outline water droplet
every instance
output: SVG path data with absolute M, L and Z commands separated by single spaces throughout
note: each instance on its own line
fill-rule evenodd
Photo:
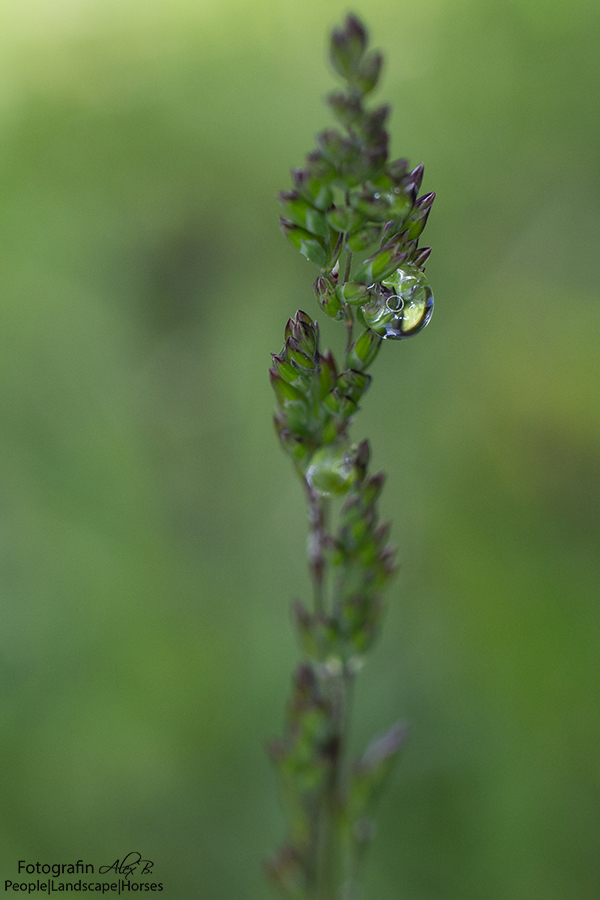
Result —
M 313 455 L 306 476 L 311 485 L 321 496 L 328 497 L 339 496 L 346 493 L 356 478 L 356 470 L 354 464 L 354 459 L 347 444 L 342 446 L 332 444 L 318 449 Z
M 417 334 L 428 324 L 433 312 L 433 294 L 425 276 L 419 268 L 410 264 L 405 264 L 382 282 L 383 288 L 380 295 L 367 304 L 360 307 L 360 317 L 369 328 L 384 339 L 403 339 Z
M 386 305 L 389 311 L 393 312 L 397 312 L 403 310 L 404 302 L 402 298 L 395 294 L 393 294 L 386 298 Z

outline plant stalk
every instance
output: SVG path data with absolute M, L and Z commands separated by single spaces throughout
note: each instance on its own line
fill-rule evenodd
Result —
M 329 501 L 325 498 L 319 496 L 306 479 L 304 479 L 305 488 L 307 493 L 307 505 L 309 532 L 307 542 L 307 547 L 309 568 L 313 589 L 313 602 L 315 614 L 319 615 L 325 612 L 325 575 L 326 571 L 325 550 L 329 509 Z

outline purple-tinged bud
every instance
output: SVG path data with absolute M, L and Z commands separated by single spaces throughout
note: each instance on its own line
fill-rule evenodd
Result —
M 327 129 L 317 135 L 317 142 L 326 159 L 330 161 L 335 167 L 341 163 L 348 157 L 352 150 L 352 144 L 340 132 L 335 129 Z
M 388 143 L 389 137 L 386 131 L 382 130 L 379 136 L 377 145 L 366 145 L 361 152 L 361 159 L 366 178 L 370 179 L 378 176 L 381 172 L 386 162 L 388 153 Z
M 313 151 L 307 155 L 307 168 L 309 178 L 318 182 L 327 183 L 335 178 L 336 174 L 334 166 L 327 160 L 323 154 L 318 151 Z
M 418 191 L 420 189 L 423 178 L 424 172 L 424 164 L 420 163 L 409 175 L 409 179 L 411 183 L 415 185 Z
M 416 240 L 420 235 L 424 229 L 433 203 L 435 199 L 435 192 L 431 192 L 418 199 L 407 221 L 408 229 L 408 235 L 411 240 Z
M 418 250 L 413 259 L 414 265 L 423 270 L 428 259 L 431 253 L 431 248 L 429 247 Z
M 333 111 L 338 120 L 347 128 L 351 128 L 361 120 L 363 113 L 359 97 L 353 96 L 349 96 L 341 92 L 333 92 L 327 96 L 327 102 Z
M 362 487 L 362 497 L 365 508 L 368 508 L 374 504 L 378 499 L 381 493 L 385 480 L 385 474 L 381 472 L 371 477 Z
M 298 309 L 293 320 L 289 320 L 298 325 L 301 323 L 317 330 L 317 325 L 305 311 Z
M 321 362 L 323 367 L 327 367 L 330 371 L 333 382 L 336 381 L 338 376 L 336 363 L 331 351 L 327 350 L 321 355 Z
M 378 50 L 365 56 L 361 61 L 358 73 L 355 80 L 358 87 L 363 94 L 368 94 L 375 88 L 379 80 L 383 63 L 383 56 Z
M 360 482 L 364 480 L 370 459 L 370 446 L 368 440 L 365 440 L 359 445 L 354 462 Z
M 301 712 L 305 710 L 321 706 L 322 701 L 316 676 L 312 668 L 309 664 L 301 664 L 297 668 L 293 676 L 293 684 L 292 707 L 294 712 Z
M 378 139 L 384 130 L 383 127 L 391 108 L 387 103 L 377 108 L 368 114 L 361 123 L 358 130 L 366 139 L 370 143 L 379 143 Z
M 421 196 L 415 203 L 414 212 L 423 210 L 431 208 L 436 196 L 435 192 L 431 192 Z
M 317 323 L 312 320 L 304 311 L 298 310 L 293 320 L 288 321 L 292 323 L 290 333 L 288 336 L 288 329 L 286 325 L 286 338 L 290 337 L 297 342 L 300 347 L 307 355 L 315 358 L 318 351 L 318 337 L 319 331 Z
M 396 548 L 389 546 L 380 552 L 379 558 L 385 574 L 389 578 L 397 571 L 397 567 L 395 559 L 396 555 Z
M 362 54 L 366 48 L 368 41 L 368 34 L 366 29 L 362 22 L 353 14 L 351 13 L 346 16 L 345 27 L 346 33 L 356 55 Z
M 309 176 L 306 170 L 299 168 L 292 168 L 290 172 L 294 185 L 297 191 L 302 194 L 307 190 Z
M 376 529 L 373 536 L 375 544 L 379 547 L 383 547 L 387 546 L 388 541 L 391 528 L 390 522 L 384 522 Z
M 367 43 L 367 35 L 366 31 L 358 19 L 352 15 L 348 15 L 344 27 L 340 29 L 334 29 L 331 35 L 330 46 L 330 58 L 333 66 L 340 75 L 351 80 L 358 67 Z
M 293 335 L 294 326 L 295 324 L 295 319 L 289 318 L 286 324 L 284 332 L 284 340 Z

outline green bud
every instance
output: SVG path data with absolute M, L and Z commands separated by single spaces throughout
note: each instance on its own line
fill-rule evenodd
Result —
M 350 201 L 353 207 L 371 221 L 382 222 L 389 218 L 389 202 L 386 194 L 379 192 L 370 193 L 364 192 L 361 194 L 355 194 L 351 196 Z
M 357 412 L 357 403 L 350 398 L 342 395 L 339 402 L 338 417 L 343 420 L 348 420 Z
M 357 305 L 366 302 L 370 296 L 369 288 L 366 284 L 355 282 L 348 282 L 339 286 L 336 289 L 336 295 L 340 302 L 352 305 Z
M 304 405 L 305 401 L 303 394 L 296 388 L 282 378 L 275 369 L 271 368 L 269 372 L 271 384 L 276 395 L 277 400 L 280 406 L 284 409 L 288 408 L 292 404 L 300 403 Z
M 376 176 L 370 179 L 369 180 L 369 186 L 377 190 L 385 192 L 390 192 L 396 185 L 390 177 L 387 171 L 382 171 Z
M 346 138 L 338 131 L 334 129 L 327 129 L 317 135 L 317 142 L 327 160 L 328 160 L 336 167 L 347 161 L 357 154 L 350 141 Z
M 371 377 L 363 372 L 355 369 L 349 369 L 340 375 L 337 382 L 337 387 L 340 394 L 349 399 L 356 404 L 360 399 L 371 383 Z
M 379 80 L 383 63 L 383 56 L 378 50 L 365 56 L 361 61 L 358 74 L 355 80 L 358 87 L 364 95 L 370 93 L 376 86 Z
M 379 225 L 371 224 L 365 228 L 349 236 L 346 241 L 349 248 L 354 252 L 359 252 L 367 248 L 379 240 L 381 233 L 381 228 Z
M 398 187 L 392 189 L 387 195 L 388 203 L 388 215 L 390 220 L 402 220 L 407 216 L 411 209 L 411 199 Z
M 301 350 L 308 356 L 316 358 L 318 346 L 318 325 L 303 310 L 298 310 L 294 318 L 288 319 L 285 330 L 285 340 L 292 338 L 296 341 Z
M 336 294 L 335 284 L 320 276 L 316 281 L 313 286 L 317 299 L 322 310 L 330 317 L 336 319 L 341 319 L 343 316 L 340 302 Z
M 383 130 L 377 144 L 365 146 L 361 152 L 361 180 L 372 180 L 380 175 L 387 159 L 388 151 L 388 133 Z
M 293 707 L 292 712 L 294 719 L 307 710 L 318 709 L 324 708 L 324 702 L 319 684 L 313 668 L 307 664 L 299 664 L 293 675 L 292 681 L 293 685 L 292 690 Z
M 321 399 L 325 398 L 335 385 L 337 381 L 337 370 L 334 358 L 328 349 L 320 358 L 320 395 Z
M 341 76 L 350 79 L 358 69 L 359 64 L 367 44 L 367 33 L 361 22 L 354 15 L 348 15 L 343 29 L 336 29 L 332 32 L 330 46 L 330 58 L 333 66 Z
M 324 184 L 328 183 L 337 177 L 335 168 L 327 158 L 320 151 L 313 151 L 307 155 L 307 169 L 309 178 Z
M 398 244 L 392 244 L 368 259 L 359 266 L 354 275 L 356 281 L 368 284 L 379 282 L 396 270 L 399 266 L 403 258 Z
M 291 174 L 297 192 L 318 209 L 322 211 L 328 208 L 332 202 L 332 193 L 330 187 L 314 176 L 310 175 L 308 171 L 301 169 L 292 169 Z
M 275 426 L 283 449 L 287 453 L 295 460 L 302 465 L 306 463 L 307 457 L 311 454 L 312 450 L 301 435 L 294 434 L 286 427 L 288 423 L 286 419 L 276 415 L 274 419 Z
M 369 367 L 377 355 L 381 346 L 382 338 L 376 334 L 368 327 L 351 346 L 346 356 L 345 362 L 348 367 L 355 370 L 362 371 Z
M 363 223 L 363 216 L 356 210 L 345 207 L 336 207 L 328 211 L 326 215 L 327 222 L 335 231 L 344 233 L 356 231 Z
M 368 440 L 364 440 L 359 446 L 355 458 L 355 466 L 357 473 L 357 477 L 361 482 L 365 477 L 370 459 L 371 452 L 369 442 Z
M 278 196 L 279 201 L 281 202 L 292 222 L 302 227 L 312 234 L 319 235 L 325 238 L 329 238 L 329 229 L 324 215 L 306 200 L 299 196 L 298 192 L 294 191 L 282 191 Z
M 329 105 L 337 118 L 346 128 L 350 128 L 360 121 L 363 115 L 360 99 L 352 95 L 349 96 L 340 92 L 333 92 L 326 98 Z
M 274 363 L 274 368 L 278 375 L 280 375 L 283 380 L 289 383 L 292 383 L 298 379 L 298 373 L 294 367 L 281 355 L 272 354 L 272 358 Z
M 369 145 L 374 145 L 381 142 L 381 135 L 384 134 L 384 124 L 390 112 L 391 108 L 387 103 L 372 111 L 362 119 L 358 129 Z
M 408 231 L 408 237 L 412 240 L 417 239 L 424 229 L 435 198 L 435 192 L 431 192 L 418 199 L 407 221 Z
M 379 473 L 370 478 L 361 488 L 362 492 L 362 499 L 365 509 L 367 509 L 377 501 L 381 493 L 385 479 L 384 473 Z
M 291 337 L 287 339 L 284 348 L 284 356 L 300 374 L 309 374 L 317 371 L 317 367 L 315 363 L 314 357 L 307 355 L 302 349 L 298 342 Z
M 328 254 L 322 241 L 303 228 L 286 219 L 281 216 L 280 221 L 282 230 L 291 243 L 309 260 L 313 262 L 322 268 L 327 264 Z
M 333 418 L 328 418 L 326 423 L 321 432 L 321 444 L 331 444 L 336 440 L 340 433 L 340 428 L 339 421 Z
M 328 411 L 334 415 L 338 415 L 340 408 L 340 402 L 341 398 L 339 394 L 336 390 L 331 390 L 327 395 L 323 403 L 323 404 Z

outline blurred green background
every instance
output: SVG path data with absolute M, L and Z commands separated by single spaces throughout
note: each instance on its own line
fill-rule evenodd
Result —
M 134 848 L 152 860 L 168 897 L 258 900 L 269 896 L 258 861 L 281 839 L 283 823 L 263 742 L 280 730 L 296 650 L 288 616 L 289 599 L 306 590 L 304 500 L 273 434 L 268 352 L 280 350 L 285 319 L 300 306 L 314 315 L 313 270 L 278 232 L 276 195 L 330 119 L 321 98 L 336 83 L 325 61 L 325 34 L 348 11 L 331 0 L 3 0 L 0 13 L 0 406 L 1 754 L 0 873 L 13 879 L 17 860 L 110 862 Z M 378 100 L 392 102 L 392 152 L 426 164 L 424 190 L 439 194 L 424 241 L 435 248 L 427 270 L 437 299 L 433 323 L 417 340 L 384 346 L 353 435 L 371 438 L 375 466 L 390 473 L 382 511 L 391 518 L 403 568 L 390 593 L 386 629 L 359 682 L 354 740 L 357 749 L 401 716 L 411 722 L 411 739 L 381 807 L 365 900 L 592 900 L 600 895 L 600 552 L 600 271 L 600 7 L 595 0 L 371 0 L 361 13 L 388 62 Z

